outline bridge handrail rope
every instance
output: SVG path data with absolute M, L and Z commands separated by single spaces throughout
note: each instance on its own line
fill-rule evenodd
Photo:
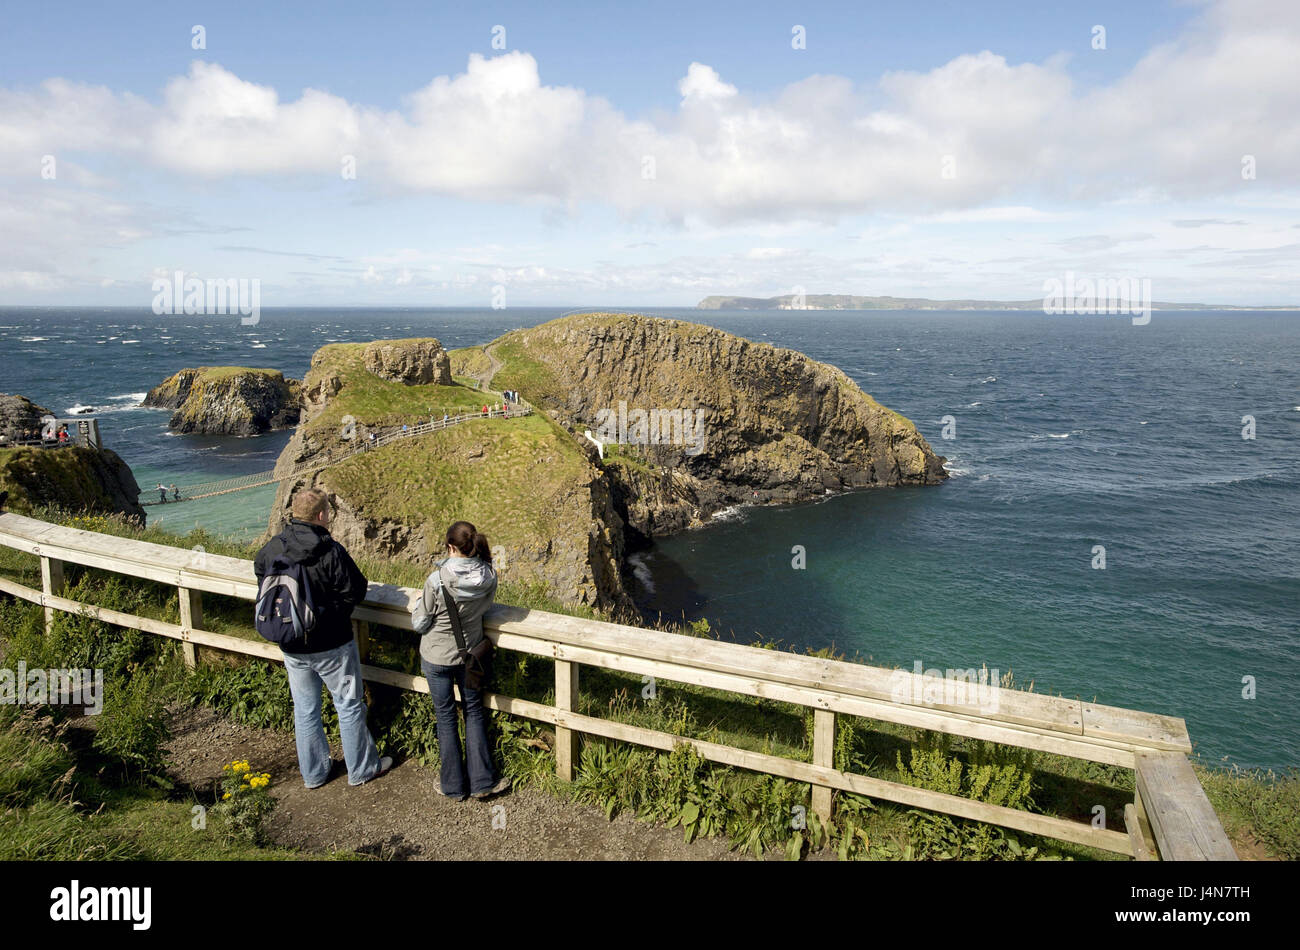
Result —
M 514 403 L 503 403 L 508 408 L 500 409 L 493 408 L 486 412 L 461 412 L 454 416 L 449 416 L 446 422 L 436 418 L 428 422 L 410 426 L 404 431 L 398 428 L 379 436 L 372 442 L 358 439 L 359 447 L 336 458 L 311 460 L 287 472 L 277 474 L 277 469 L 222 480 L 178 487 L 183 497 L 165 502 L 158 500 L 143 500 L 139 503 L 145 507 L 180 503 L 265 485 L 294 478 L 338 464 L 350 458 L 387 445 L 404 438 L 409 438 L 448 428 L 454 425 L 485 418 L 514 418 L 530 415 L 536 410 L 522 398 Z M 140 498 L 144 498 L 155 489 L 141 489 Z
M 1235 860 L 1236 855 L 1186 756 L 1193 750 L 1184 719 L 990 685 L 980 688 L 977 700 L 934 689 L 933 671 L 913 672 L 808 656 L 497 604 L 484 617 L 484 630 L 496 647 L 554 660 L 555 698 L 553 705 L 485 692 L 484 707 L 553 725 L 557 776 L 572 782 L 582 734 L 669 751 L 684 743 L 708 761 L 811 785 L 811 807 L 825 825 L 831 818 L 835 790 L 974 820 L 1142 859 Z M 0 544 L 40 558 L 41 590 L 0 575 L 0 591 L 44 607 L 48 632 L 58 611 L 83 615 L 114 625 L 180 640 L 187 665 L 197 664 L 197 647 L 282 662 L 281 650 L 249 631 L 247 638 L 204 630 L 201 593 L 208 592 L 252 602 L 258 587 L 251 561 L 70 528 L 7 512 L 0 515 Z M 1125 811 L 1124 831 L 1109 829 L 1089 815 L 1078 820 L 1015 809 L 835 768 L 836 715 L 880 721 L 1134 769 L 1136 793 Z M 580 665 L 797 705 L 813 712 L 811 763 L 578 713 Z M 65 562 L 177 587 L 180 606 L 180 624 L 107 609 L 63 596 Z M 370 642 L 370 623 L 411 632 L 411 609 L 421 590 L 373 583 L 352 619 L 362 643 Z M 425 677 L 366 663 L 362 667 L 363 680 L 428 694 Z

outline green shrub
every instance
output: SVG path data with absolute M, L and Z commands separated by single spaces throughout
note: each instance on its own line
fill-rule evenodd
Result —
M 900 752 L 896 758 L 900 780 L 910 785 L 1008 808 L 1032 810 L 1033 773 L 1027 766 L 1028 757 L 1022 753 L 979 742 L 969 764 L 950 752 L 950 738 L 943 733 L 912 746 L 909 764 L 904 762 Z M 1037 847 L 1024 848 L 1007 830 L 997 826 L 913 808 L 909 813 L 911 817 L 911 856 L 916 858 L 981 860 L 1035 858 Z
M 93 747 L 117 763 L 125 776 L 137 779 L 148 779 L 166 785 L 164 746 L 170 737 L 165 708 L 158 676 L 151 672 L 137 675 L 127 681 L 115 679 L 106 681 L 104 707 L 98 718 Z

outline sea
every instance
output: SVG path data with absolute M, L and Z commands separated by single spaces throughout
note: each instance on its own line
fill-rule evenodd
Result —
M 1019 311 L 721 311 L 649 307 L 636 312 L 699 322 L 837 365 L 877 400 L 914 421 L 953 476 L 942 485 L 837 493 L 800 506 L 730 508 L 706 526 L 663 539 L 631 558 L 635 598 L 647 616 L 707 621 L 717 636 L 747 644 L 759 638 L 799 650 L 831 647 L 848 656 L 907 669 L 987 669 L 1035 690 L 1184 717 L 1200 756 L 1214 763 L 1283 770 L 1300 764 L 1300 313 L 1275 311 L 1156 311 L 1143 327 L 1124 315 L 1055 315 Z M 0 308 L 0 392 L 21 393 L 62 415 L 91 409 L 107 444 L 130 464 L 142 488 L 205 481 L 270 469 L 289 436 L 285 431 L 247 439 L 172 435 L 166 411 L 141 408 L 144 392 L 180 368 L 204 365 L 267 366 L 301 379 L 315 350 L 326 343 L 434 335 L 452 349 L 572 313 L 572 309 L 264 309 L 256 326 L 225 316 L 157 316 L 147 309 Z M 249 540 L 264 532 L 274 489 L 267 487 L 149 511 L 150 520 L 178 533 L 197 527 Z

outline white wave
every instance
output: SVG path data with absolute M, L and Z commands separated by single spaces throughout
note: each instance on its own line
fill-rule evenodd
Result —
M 981 401 L 977 401 L 967 404 L 966 408 L 973 408 L 982 405 Z
M 989 376 L 980 381 L 983 383 L 988 383 L 997 381 L 997 376 Z
M 256 343 L 251 346 L 251 348 L 266 348 L 266 344 L 260 343 Z
M 96 407 L 89 405 L 85 405 L 78 403 L 66 410 L 67 415 L 76 415 L 95 411 Z
M 139 340 L 129 339 L 131 340 L 122 340 L 121 342 L 124 344 L 130 344 L 139 343 Z
M 1049 433 L 1047 436 L 1048 438 L 1059 439 L 1065 439 L 1069 438 L 1070 434 L 1069 433 L 1061 434 L 1053 434 Z
M 951 477 L 962 477 L 971 474 L 971 470 L 952 467 L 945 462 L 944 469 Z
M 1139 425 L 1146 425 L 1149 423 L 1146 421 L 1143 421 L 1139 422 Z
M 628 557 L 627 562 L 635 579 L 644 587 L 647 593 L 654 594 L 656 590 L 651 573 L 645 562 L 645 554 L 637 553 Z
M 20 342 L 24 342 L 26 343 L 44 341 L 48 340 L 48 337 L 39 336 L 31 336 L 27 337 L 20 338 Z
M 712 515 L 710 521 L 732 521 L 744 519 L 744 505 L 734 505 L 722 509 Z

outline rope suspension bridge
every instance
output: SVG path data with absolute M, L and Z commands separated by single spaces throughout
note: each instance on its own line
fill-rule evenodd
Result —
M 340 463 L 346 460 L 404 439 L 420 436 L 466 422 L 491 418 L 503 419 L 520 417 L 532 414 L 533 408 L 522 401 L 517 404 L 504 403 L 502 408 L 493 408 L 486 412 L 472 412 L 401 428 L 375 437 L 373 441 L 358 439 L 358 447 L 341 455 L 313 459 L 287 470 L 275 469 L 226 479 L 195 484 L 174 489 L 155 489 L 161 496 L 170 498 L 145 501 L 142 490 L 140 504 L 145 507 L 180 503 L 251 489 L 302 476 Z

